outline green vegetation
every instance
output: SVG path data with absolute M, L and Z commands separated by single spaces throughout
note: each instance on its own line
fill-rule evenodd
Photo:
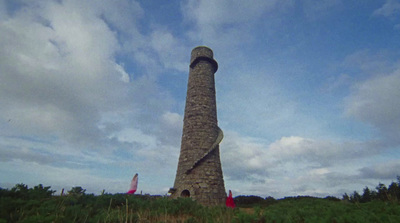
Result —
M 384 184 L 380 183 L 376 188 L 376 192 L 375 190 L 371 190 L 367 187 L 364 188 L 362 196 L 356 191 L 355 190 L 351 196 L 347 195 L 347 193 L 343 195 L 343 200 L 346 200 L 355 203 L 359 202 L 360 203 L 364 203 L 373 201 L 377 200 L 386 201 L 391 201 L 395 202 L 400 201 L 400 176 L 397 177 L 397 182 L 393 182 L 389 185 L 388 189 Z
M 233 209 L 222 207 L 205 207 L 188 198 L 174 200 L 161 196 L 114 194 L 104 194 L 97 196 L 90 194 L 86 194 L 84 189 L 80 187 L 74 187 L 64 196 L 54 196 L 54 191 L 47 187 L 40 185 L 30 188 L 23 184 L 18 184 L 10 190 L 6 189 L 0 189 L 0 223 L 5 222 L 161 222 L 180 222 L 184 223 L 203 222 L 289 222 L 330 222 L 334 223 L 345 222 L 400 222 L 399 184 L 400 180 L 396 183 L 392 183 L 387 189 L 385 185 L 379 184 L 376 192 L 365 188 L 362 196 L 355 193 L 350 196 L 345 195 L 343 200 L 333 197 L 320 198 L 310 197 L 288 197 L 277 200 L 271 197 L 263 198 L 256 196 L 239 196 L 234 199 L 238 208 Z

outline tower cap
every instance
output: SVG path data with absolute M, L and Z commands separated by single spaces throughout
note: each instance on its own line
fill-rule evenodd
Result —
M 213 56 L 213 52 L 209 47 L 205 46 L 197 46 L 192 50 L 191 54 L 190 67 L 193 68 L 198 61 L 202 59 L 210 62 L 214 65 L 215 69 L 215 72 L 218 68 L 218 63 L 214 60 Z

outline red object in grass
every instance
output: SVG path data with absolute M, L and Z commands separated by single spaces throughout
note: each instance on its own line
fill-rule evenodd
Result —
M 131 185 L 129 191 L 128 190 L 127 194 L 134 194 L 136 192 L 138 183 L 138 174 L 136 173 L 131 182 Z
M 226 206 L 231 208 L 235 208 L 235 204 L 233 199 L 231 190 L 229 190 L 229 195 L 226 200 Z

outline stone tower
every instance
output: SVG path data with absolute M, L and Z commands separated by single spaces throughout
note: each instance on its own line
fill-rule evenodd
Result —
M 191 55 L 189 75 L 182 137 L 180 155 L 174 186 L 169 192 L 172 198 L 183 197 L 190 197 L 204 205 L 221 205 L 225 204 L 226 195 L 221 165 L 220 159 L 219 144 L 223 138 L 223 134 L 217 123 L 216 96 L 214 74 L 218 68 L 218 64 L 213 58 L 213 51 L 207 47 L 199 46 L 192 50 Z

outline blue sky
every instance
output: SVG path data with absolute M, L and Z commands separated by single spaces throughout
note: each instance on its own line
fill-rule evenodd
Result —
M 379 182 L 387 184 L 396 179 L 400 171 L 400 0 L 384 0 L 347 1 L 339 0 L 257 0 L 249 1 L 229 0 L 143 1 L 115 0 L 84 1 L 80 0 L 55 1 L 0 0 L 0 187 L 9 188 L 20 182 L 33 186 L 41 183 L 59 191 L 80 185 L 92 193 L 99 193 L 104 189 L 109 193 L 126 192 L 134 174 L 139 173 L 139 192 L 165 195 L 174 182 L 180 148 L 190 55 L 191 50 L 196 46 L 205 45 L 213 49 L 219 68 L 216 74 L 218 120 L 225 137 L 220 146 L 226 190 L 231 189 L 234 195 L 252 195 L 280 197 L 300 195 L 325 196 L 339 196 L 368 186 L 373 189 Z

